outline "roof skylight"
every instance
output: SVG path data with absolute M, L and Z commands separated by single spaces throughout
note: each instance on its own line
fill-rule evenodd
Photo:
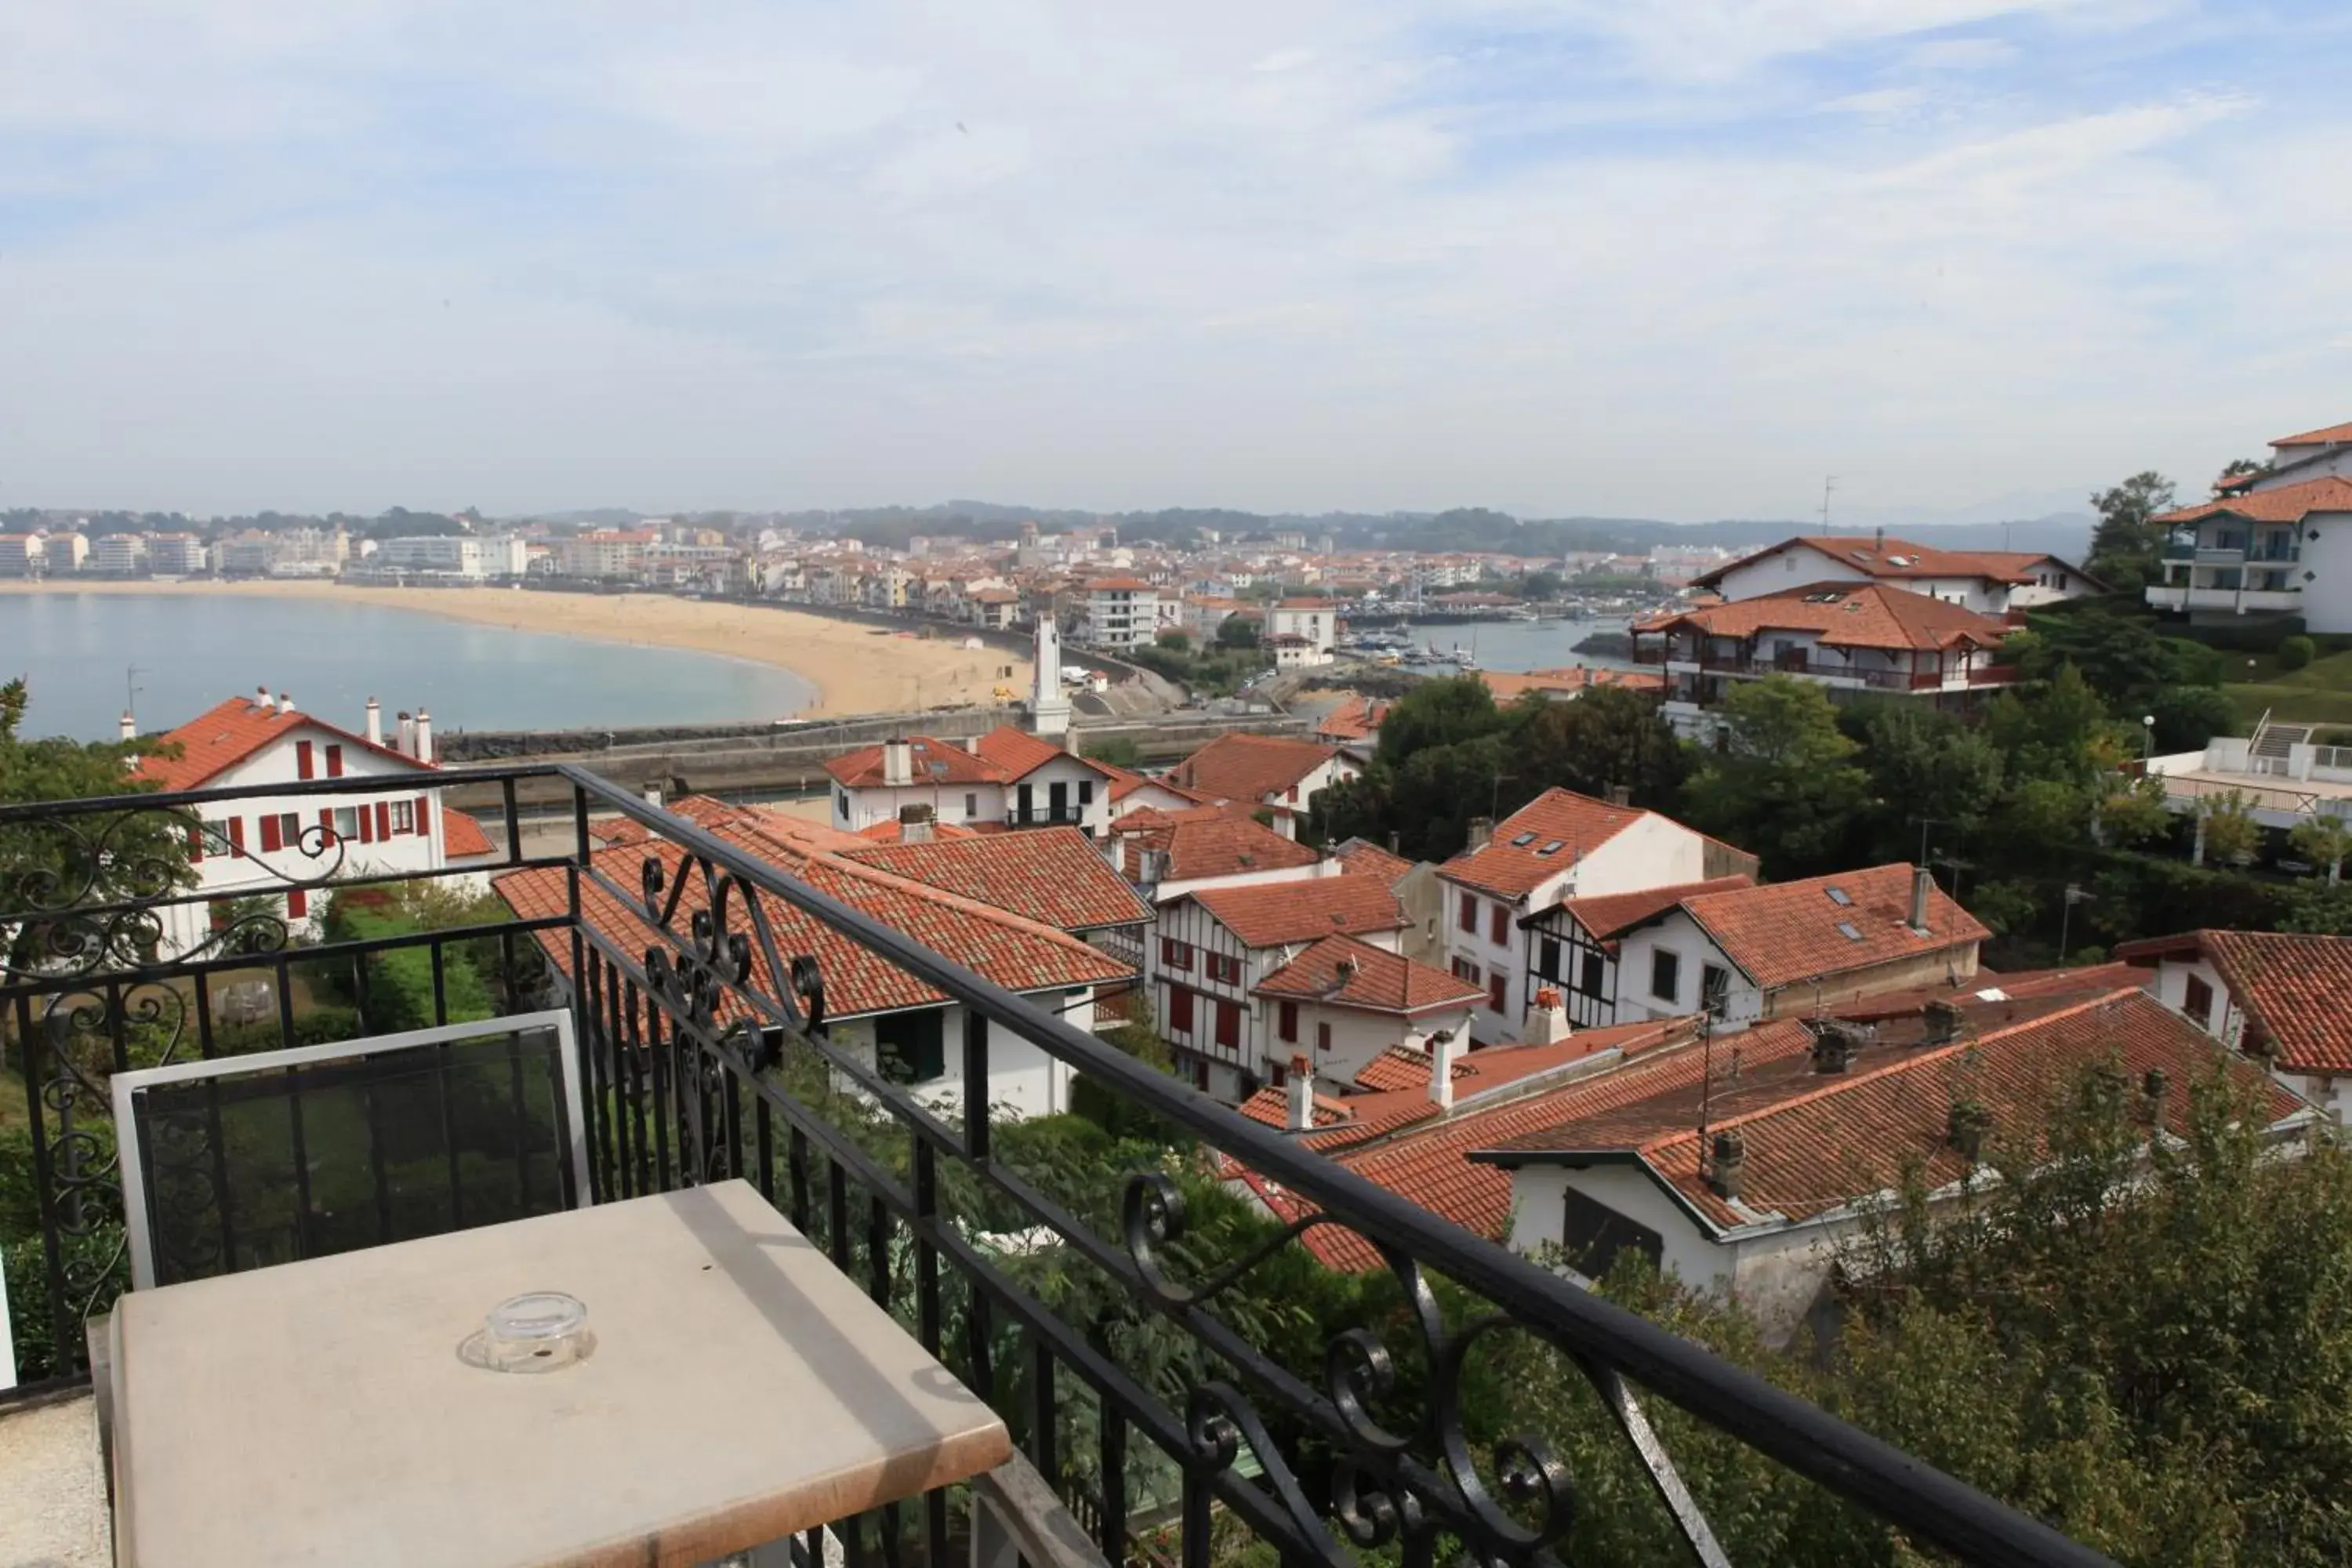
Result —
M 1826 895 L 1833 903 L 1843 907 L 1849 907 L 1852 903 L 1851 896 L 1842 888 L 1832 885 L 1825 889 Z
M 1863 933 L 1850 921 L 1839 921 L 1835 929 L 1849 941 L 1858 942 L 1864 941 Z

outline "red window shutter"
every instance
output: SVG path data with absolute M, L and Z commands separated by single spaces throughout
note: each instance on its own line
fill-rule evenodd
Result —
M 1473 895 L 1465 892 L 1461 894 L 1458 913 L 1458 925 L 1460 930 L 1475 932 L 1476 900 Z
M 192 863 L 202 862 L 205 853 L 205 826 L 201 821 L 189 828 L 189 858 Z
M 1192 994 L 1185 987 L 1171 985 L 1169 994 L 1170 1028 L 1175 1032 L 1190 1034 L 1193 1026 L 1192 1009 Z
M 323 833 L 323 843 L 328 846 L 332 846 L 337 840 L 333 822 L 333 812 L 331 808 L 321 808 L 320 812 L 320 821 Z
M 242 817 L 230 817 L 226 824 L 231 857 L 243 857 L 245 853 L 244 824 Z
M 416 798 L 415 810 L 415 832 L 429 835 L 431 831 L 430 802 L 427 796 L 421 795 Z
M 1493 1012 L 1501 1013 L 1507 1011 L 1507 995 L 1509 977 L 1507 973 L 1497 972 L 1488 977 L 1489 1007 Z
M 379 800 L 374 806 L 376 837 L 386 840 L 391 835 L 389 802 Z
M 1234 1048 L 1238 1047 L 1240 1011 L 1239 1006 L 1231 1002 L 1220 1001 L 1216 1003 L 1215 1041 L 1222 1047 Z
M 299 780 L 310 780 L 313 776 L 313 746 L 309 740 L 297 741 L 295 747 Z
M 277 851 L 282 847 L 278 819 L 273 815 L 265 815 L 258 819 L 260 848 L 265 852 Z
M 373 814 L 363 801 L 356 811 L 358 836 L 362 843 L 373 842 Z
M 1506 907 L 1498 902 L 1490 908 L 1489 934 L 1490 941 L 1497 945 L 1507 945 L 1508 941 L 1507 923 L 1508 912 Z
M 328 777 L 341 777 L 343 773 L 341 746 L 331 743 L 325 746 L 326 773 Z
M 300 920 L 307 917 L 307 890 L 299 889 L 289 890 L 287 897 L 287 915 L 289 920 Z

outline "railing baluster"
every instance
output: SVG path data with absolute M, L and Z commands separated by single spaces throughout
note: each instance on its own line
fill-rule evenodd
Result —
M 645 1067 L 650 1079 L 651 1100 L 652 1152 L 646 1180 L 641 1184 L 641 1191 L 650 1193 L 671 1190 L 672 1096 L 682 1093 L 671 1073 L 674 1058 L 666 1043 L 673 1031 L 664 1026 L 668 1022 L 658 997 L 649 991 L 642 995 L 645 1038 Z M 640 1127 L 640 1156 L 642 1164 L 646 1153 Z
M 835 1267 L 846 1275 L 852 1266 L 852 1241 L 848 1223 L 848 1194 L 846 1175 L 839 1161 L 828 1155 L 826 1162 L 827 1184 L 827 1241 L 829 1253 Z
M 433 1022 L 436 1027 L 449 1023 L 447 1008 L 445 945 L 438 941 L 430 946 L 431 985 L 433 1004 Z
M 1055 1362 L 1050 1345 L 1041 1335 L 1030 1335 L 1031 1460 L 1049 1486 L 1060 1490 L 1055 1425 Z
M 975 1010 L 966 1009 L 964 1016 L 963 1068 L 963 1109 L 966 1153 L 976 1163 L 990 1159 L 988 1046 L 988 1021 Z
M 795 1227 L 805 1236 L 811 1234 L 813 1222 L 809 1162 L 809 1141 L 803 1130 L 795 1124 L 789 1131 L 787 1152 L 790 1216 Z
M 773 1165 L 775 1153 L 772 1110 L 765 1097 L 755 1096 L 753 1108 L 755 1146 L 757 1167 L 756 1184 L 763 1198 L 773 1206 L 776 1194 Z
M 212 1011 L 208 973 L 199 972 L 192 977 L 192 994 L 200 1058 L 207 1060 L 215 1058 L 216 1051 L 212 1019 Z
M 876 1301 L 887 1311 L 891 1304 L 892 1273 L 889 1251 L 889 1213 L 879 1193 L 869 1194 L 866 1231 L 868 1258 L 869 1290 Z
M 1124 1563 L 1127 1548 L 1127 1512 L 1125 1474 L 1127 1438 L 1127 1421 L 1107 1395 L 1099 1398 L 1099 1463 L 1100 1523 L 1098 1545 L 1112 1565 Z

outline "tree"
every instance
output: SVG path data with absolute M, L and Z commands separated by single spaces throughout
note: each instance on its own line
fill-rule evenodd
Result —
M 142 900 L 163 896 L 193 881 L 186 853 L 196 819 L 190 813 L 152 810 L 0 825 L 0 912 Z M 86 743 L 61 737 L 27 741 L 20 733 L 29 703 L 28 685 L 21 678 L 0 687 L 0 804 L 82 799 L 147 793 L 153 788 L 128 774 L 130 760 L 163 750 L 153 741 Z M 0 940 L 13 948 L 10 963 L 27 962 L 40 944 L 82 940 L 110 940 L 131 932 L 70 931 L 58 922 L 27 921 L 15 931 L 0 930 Z M 110 955 L 127 963 L 134 955 L 117 952 Z
M 1566 703 L 1525 697 L 1511 712 L 1511 742 L 1518 763 L 1536 786 L 1561 785 L 1588 795 L 1603 795 L 1613 787 L 1627 788 L 1635 805 L 1655 807 L 1673 806 L 1687 768 L 1684 751 L 1654 702 L 1641 694 L 1622 687 L 1598 687 Z
M 2273 465 L 2270 461 L 2242 458 L 2230 461 L 2221 472 L 2213 488 L 2213 492 L 2217 497 L 2221 494 L 2228 482 L 2244 476 L 2265 474 L 2272 470 Z
M 2222 794 L 2204 797 L 2200 806 L 2200 834 L 2205 858 L 2211 862 L 2243 866 L 2252 862 L 2260 847 L 2262 829 L 2252 813 L 2252 806 L 2242 791 L 2231 790 Z
M 1233 614 L 1226 616 L 1218 626 L 1215 640 L 1220 647 L 1231 649 L 1255 649 L 1260 646 L 1259 628 L 1256 621 L 1238 614 Z
M 1170 628 L 1160 631 L 1155 637 L 1157 647 L 1179 653 L 1188 652 L 1191 646 L 1191 639 L 1188 633 L 1179 628 Z
M 1086 756 L 1111 766 L 1133 770 L 1141 764 L 1140 750 L 1134 737 L 1124 735 L 1106 735 L 1087 742 Z
M 2136 611 L 2119 611 L 2097 601 L 2065 614 L 2035 616 L 2028 633 L 2013 640 L 2011 647 L 2021 669 L 2032 679 L 2048 679 L 2071 664 L 2096 695 L 2119 710 L 2143 709 L 2166 691 L 2183 687 L 2219 688 L 2223 673 L 2221 656 L 2212 647 L 2186 639 L 2159 636 L 2153 624 Z
M 2332 888 L 2339 883 L 2342 862 L 2352 854 L 2352 824 L 2333 814 L 2314 816 L 2296 825 L 2289 833 L 2289 844 L 2296 857 L 2326 870 L 2326 883 Z
M 1379 731 L 1379 759 L 1393 769 L 1421 750 L 1452 745 L 1495 733 L 1503 727 L 1503 718 L 1485 683 L 1474 674 L 1429 680 L 1404 696 L 1391 708 Z
M 2134 782 L 2101 801 L 2098 818 L 2107 841 L 2123 846 L 2137 845 L 2170 832 L 2175 819 L 2167 804 L 2166 789 L 2161 779 L 2151 775 Z
M 1538 571 L 1528 574 L 1519 580 L 1518 590 L 1522 597 L 1531 600 L 1547 601 L 1558 598 L 1563 586 L 1563 580 L 1559 574 L 1549 571 Z
M 1842 728 L 1860 745 L 1860 757 L 1879 809 L 1875 852 L 1879 859 L 1906 858 L 1916 854 L 1923 825 L 1964 840 L 1975 835 L 2002 787 L 2005 771 L 2002 754 L 1978 731 L 1949 716 L 1908 701 L 1880 701 L 1845 710 Z
M 2087 570 L 2114 591 L 2134 593 L 2158 574 L 2157 564 L 2168 530 L 2153 520 L 2173 509 L 2177 493 L 2173 482 L 2153 470 L 2145 470 L 2089 499 L 2102 519 L 2095 531 Z
M 1728 742 L 1690 778 L 1684 795 L 1695 825 L 1759 854 L 1770 876 L 1784 878 L 1830 868 L 1836 864 L 1869 805 L 1869 777 L 1853 760 L 1860 748 L 1839 730 L 1834 710 L 1822 688 L 1782 674 L 1737 687 L 1723 704 Z
M 1987 713 L 1984 734 L 2008 760 L 2008 774 L 2012 780 L 2058 779 L 2086 787 L 2139 754 L 2140 738 L 2127 735 L 2108 715 L 2105 705 L 2073 665 L 2063 663 L 2039 691 L 2004 691 Z

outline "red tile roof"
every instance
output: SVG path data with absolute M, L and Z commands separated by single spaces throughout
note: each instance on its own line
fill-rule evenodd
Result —
M 446 808 L 442 811 L 445 855 L 448 858 L 467 858 L 489 855 L 496 852 L 496 847 L 476 819 L 467 814 Z
M 2352 422 L 2308 431 L 2296 435 L 2274 439 L 2267 444 L 2274 447 L 2295 446 L 2314 446 L 2352 443 Z
M 2352 512 L 2352 480 L 2332 476 L 2232 496 L 2168 513 L 2153 521 L 2164 524 L 2185 522 L 2218 515 L 2228 515 L 2260 522 L 2297 522 L 2312 512 Z
M 1198 903 L 1252 949 L 1311 941 L 1338 932 L 1352 934 L 1397 930 L 1407 923 L 1397 900 L 1386 884 L 1373 878 L 1344 875 L 1283 882 L 1199 889 L 1181 896 Z
M 1054 760 L 1066 756 L 1097 772 L 1108 773 L 1099 763 L 1067 754 L 1060 746 L 1009 726 L 1000 726 L 981 736 L 976 742 L 980 756 L 1002 768 L 1006 782 L 1018 780 Z
M 898 844 L 905 841 L 905 823 L 892 817 L 856 830 L 856 836 L 877 844 Z M 929 837 L 937 841 L 962 839 L 977 837 L 973 827 L 935 821 L 929 825 Z
M 156 739 L 180 747 L 178 757 L 149 755 L 137 758 L 132 776 L 169 793 L 194 789 L 279 740 L 307 730 L 423 773 L 432 766 L 296 710 L 290 712 L 257 703 L 252 697 L 238 697 L 228 700 Z M 317 776 L 325 776 L 321 762 Z
M 1686 896 L 1679 905 L 1751 981 L 1768 990 L 1927 953 L 1940 952 L 1990 937 L 1990 931 L 1936 887 L 1928 889 L 1927 935 L 1908 926 L 1915 868 L 1908 863 L 1895 863 L 1790 882 Z
M 1943 579 L 1974 577 L 1994 582 L 2019 583 L 2028 580 L 2016 569 L 2012 552 L 1950 551 L 1895 538 L 1866 539 L 1857 535 L 1795 536 L 1690 579 L 1692 587 L 1716 587 L 1728 573 L 1793 549 L 1808 548 L 1872 578 L 1897 580 Z
M 1122 864 L 1130 877 L 1140 878 L 1140 852 L 1152 849 L 1162 855 L 1161 880 L 1179 881 L 1310 866 L 1321 858 L 1317 850 L 1287 838 L 1231 807 L 1215 806 L 1167 814 L 1146 808 L 1128 815 L 1113 826 L 1113 836 L 1121 843 Z
M 1513 900 L 1525 895 L 1545 881 L 1571 868 L 1581 853 L 1590 853 L 1651 813 L 1638 808 L 1618 805 L 1554 786 L 1497 825 L 1487 846 L 1454 857 L 1442 866 L 1440 874 L 1452 880 Z
M 1392 704 L 1360 694 L 1351 693 L 1317 722 L 1315 732 L 1318 739 L 1335 743 L 1366 739 L 1376 733 Z
M 1484 1238 L 1500 1240 L 1512 1206 L 1509 1173 L 1469 1160 L 1469 1153 L 1555 1122 L 1563 1105 L 1620 1103 L 1670 1081 L 1700 1079 L 1702 1053 L 1688 1045 L 1689 1019 L 1656 1021 L 1581 1032 L 1550 1047 L 1496 1047 L 1469 1054 L 1463 1065 L 1496 1074 L 1502 1088 L 1613 1048 L 1632 1058 L 1554 1089 L 1537 1087 L 1488 1107 L 1463 1103 L 1478 1091 L 1457 1078 L 1455 1110 L 1444 1117 L 1426 1096 L 1426 1079 L 1377 1095 L 1342 1099 L 1340 1108 L 1363 1107 L 1362 1121 L 1301 1135 L 1309 1146 L 1328 1152 L 1365 1177 Z M 1318 1226 L 1301 1238 L 1327 1267 L 1362 1273 L 1384 1267 L 1377 1249 L 1355 1233 Z M 1285 1223 L 1301 1216 L 1307 1206 L 1280 1187 L 1236 1166 L 1231 1173 L 1250 1184 Z
M 1212 804 L 1204 796 L 1177 785 L 1164 776 L 1148 775 L 1090 758 L 1091 763 L 1111 779 L 1108 797 L 1114 804 L 1123 801 L 1138 791 L 1148 786 L 1157 788 L 1179 799 L 1202 804 Z
M 2004 621 L 1910 590 L 1872 583 L 1818 582 L 1706 608 L 1671 613 L 1638 624 L 1633 630 L 1652 634 L 1685 626 L 1710 637 L 1747 639 L 1765 631 L 1811 632 L 1823 646 L 1931 651 L 1964 645 L 1998 648 L 2012 630 Z
M 1338 754 L 1333 747 L 1289 738 L 1232 731 L 1207 743 L 1171 769 L 1169 777 L 1178 784 L 1218 799 L 1257 804 L 1283 793 Z
M 2273 1123 L 2310 1108 L 2249 1064 L 2231 1058 L 2189 1024 L 2138 990 L 2126 986 L 2092 998 L 1967 1006 L 1961 1038 L 1930 1047 L 1903 1037 L 1857 1051 L 1842 1074 L 1814 1072 L 1804 1029 L 1789 1020 L 1713 1041 L 1718 1069 L 1730 1041 L 1797 1038 L 1769 1055 L 1744 1051 L 1740 1081 L 1716 1080 L 1708 1096 L 1710 1134 L 1737 1129 L 1745 1146 L 1741 1199 L 1737 1206 L 1714 1192 L 1701 1173 L 1697 1091 L 1687 1082 L 1601 1114 L 1590 1110 L 1492 1147 L 1504 1157 L 1620 1151 L 1632 1152 L 1692 1211 L 1720 1231 L 1776 1215 L 1803 1220 L 1889 1184 L 1906 1163 L 1918 1162 L 1931 1187 L 1957 1181 L 1969 1165 L 1949 1139 L 1948 1107 L 1963 1094 L 1984 1104 L 1991 1114 L 1990 1137 L 2039 1141 L 2042 1118 L 2075 1073 L 2113 1059 L 2136 1087 L 2155 1068 L 2176 1086 L 2162 1105 L 2165 1126 L 2178 1131 L 2185 1123 L 2189 1086 L 2223 1069 L 2243 1089 L 2263 1094 Z
M 1001 766 L 969 751 L 958 742 L 919 735 L 907 737 L 911 764 L 910 785 L 953 784 L 1007 782 Z M 825 762 L 825 771 L 846 788 L 884 788 L 884 747 L 877 743 L 851 751 Z
M 1414 869 L 1417 863 L 1359 837 L 1349 839 L 1333 848 L 1331 853 L 1345 863 L 1350 872 L 1376 876 L 1392 887 L 1396 882 Z
M 2266 1039 L 2274 1049 L 2276 1067 L 2288 1072 L 2332 1074 L 2352 1072 L 2352 939 L 2320 935 L 2204 929 L 2177 936 L 2123 943 L 2114 950 L 2116 959 L 2148 963 L 2189 950 L 2206 958 L 2227 984 L 2231 998 L 2248 1013 L 2248 1046 Z
M 1497 701 L 1506 701 L 1531 693 L 1550 697 L 1576 697 L 1595 687 L 1612 686 L 1642 692 L 1663 692 L 1666 681 L 1663 673 L 1653 670 L 1625 670 L 1580 666 L 1524 672 L 1480 671 L 1479 678 Z
M 1133 576 L 1114 576 L 1090 580 L 1086 585 L 1088 592 L 1104 591 L 1127 591 L 1135 592 L 1152 591 L 1153 584 Z
M 1484 1000 L 1486 991 L 1443 970 L 1378 949 L 1346 934 L 1322 937 L 1255 986 L 1255 994 L 1314 1000 L 1318 1003 L 1378 1012 L 1409 1015 Z M 1343 979 L 1342 964 L 1354 966 Z
M 1074 987 L 1130 978 L 1134 971 L 1062 931 L 1013 913 L 848 860 L 824 848 L 800 856 L 793 847 L 861 840 L 790 819 L 744 816 L 713 823 L 709 830 L 751 853 L 779 861 L 793 875 L 1005 987 L 1023 992 Z M 781 955 L 813 954 L 824 973 L 829 1014 L 840 1017 L 940 1005 L 946 994 L 778 899 L 760 900 Z M 625 952 L 637 953 L 662 941 L 644 916 L 590 879 L 581 879 L 582 916 Z M 518 915 L 527 919 L 561 914 L 567 907 L 567 876 L 562 867 L 508 873 L 492 885 Z M 641 863 L 649 853 L 659 858 L 673 886 L 686 859 L 684 851 L 658 840 L 648 845 L 604 850 L 592 857 L 592 865 L 625 889 L 638 888 Z M 673 923 L 683 932 L 693 912 L 707 906 L 699 875 L 686 867 L 688 884 Z M 571 943 L 555 932 L 542 932 L 542 947 L 568 974 Z M 780 989 L 755 944 L 751 985 L 773 993 Z
M 1077 828 L 1058 826 L 1026 832 L 841 851 L 847 858 L 1022 915 L 1066 931 L 1147 923 L 1153 914 Z
M 1562 900 L 1559 907 L 1593 937 L 1605 942 L 1672 910 L 1688 896 L 1748 888 L 1754 884 L 1745 874 L 1629 892 Z

